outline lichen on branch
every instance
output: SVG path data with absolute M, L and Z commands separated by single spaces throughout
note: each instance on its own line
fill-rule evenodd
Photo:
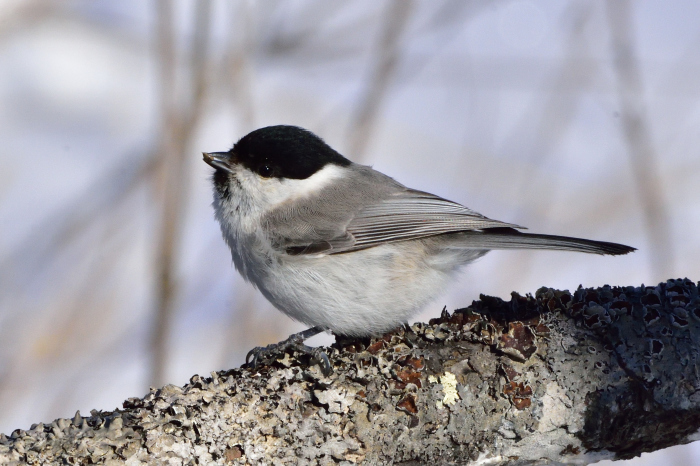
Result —
M 8 437 L 0 434 L 0 464 L 26 464 L 110 462 L 133 464 L 400 464 L 405 463 L 468 464 L 487 459 L 490 464 L 525 464 L 537 461 L 583 464 L 605 458 L 629 458 L 644 452 L 691 441 L 700 427 L 699 373 L 700 297 L 695 282 L 673 279 L 654 287 L 606 287 L 569 292 L 543 288 L 533 297 L 513 293 L 510 301 L 485 296 L 468 307 L 370 340 L 341 340 L 326 350 L 334 369 L 327 377 L 301 355 L 289 354 L 269 366 L 212 373 L 211 377 L 194 376 L 184 388 L 170 385 L 124 402 L 123 409 L 34 425 L 29 431 L 17 430 Z

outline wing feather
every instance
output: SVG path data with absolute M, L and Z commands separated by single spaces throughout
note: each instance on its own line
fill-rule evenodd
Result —
M 286 251 L 290 255 L 323 255 L 349 252 L 388 243 L 429 237 L 443 234 L 460 232 L 451 247 L 474 249 L 553 249 L 615 255 L 627 253 L 635 249 L 624 245 L 569 237 L 521 233 L 517 230 L 523 227 L 490 219 L 459 204 L 425 192 L 409 189 L 371 168 L 357 165 L 352 177 L 347 177 L 326 188 L 320 196 L 282 205 L 263 218 L 273 247 Z
M 376 203 L 366 206 L 357 213 L 347 226 L 346 230 L 356 241 L 350 249 L 332 250 L 331 254 L 370 247 L 384 243 L 422 238 L 451 232 L 480 230 L 486 228 L 500 228 L 504 227 L 517 228 L 523 227 L 490 219 L 455 202 L 421 191 L 407 189 L 396 193 Z
M 263 218 L 273 247 L 284 250 L 291 255 L 326 254 L 342 253 L 371 247 L 386 243 L 416 239 L 460 231 L 478 231 L 489 228 L 523 228 L 518 226 L 490 219 L 462 205 L 425 192 L 407 188 L 394 180 L 368 167 L 355 165 L 352 175 L 337 180 L 316 196 L 298 200 L 294 203 L 284 203 Z

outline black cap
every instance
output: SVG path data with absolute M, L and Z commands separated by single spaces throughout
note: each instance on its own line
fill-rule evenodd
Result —
M 253 131 L 239 140 L 230 151 L 236 162 L 264 177 L 270 177 L 296 179 L 306 179 L 327 165 L 332 164 L 343 166 L 349 166 L 351 162 L 329 146 L 322 139 L 311 132 L 300 127 L 283 125 L 277 125 L 261 128 Z

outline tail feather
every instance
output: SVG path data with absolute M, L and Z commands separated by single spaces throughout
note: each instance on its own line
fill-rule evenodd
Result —
M 466 239 L 466 246 L 475 249 L 542 249 L 572 251 L 605 255 L 623 255 L 636 250 L 635 248 L 621 244 L 569 237 L 550 235 L 524 233 L 512 228 L 491 228 L 478 231 L 467 231 L 462 233 Z M 460 240 L 460 245 L 465 245 L 463 240 Z

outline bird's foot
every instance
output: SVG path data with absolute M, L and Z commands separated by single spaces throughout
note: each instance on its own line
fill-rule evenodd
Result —
M 308 356 L 314 364 L 318 364 L 324 376 L 329 375 L 332 371 L 328 356 L 319 348 L 313 348 L 308 346 L 303 343 L 305 340 L 325 330 L 319 327 L 313 327 L 304 331 L 292 335 L 281 342 L 263 347 L 256 347 L 249 352 L 246 357 L 246 366 L 255 369 L 261 364 L 270 363 L 277 359 L 291 349 Z

